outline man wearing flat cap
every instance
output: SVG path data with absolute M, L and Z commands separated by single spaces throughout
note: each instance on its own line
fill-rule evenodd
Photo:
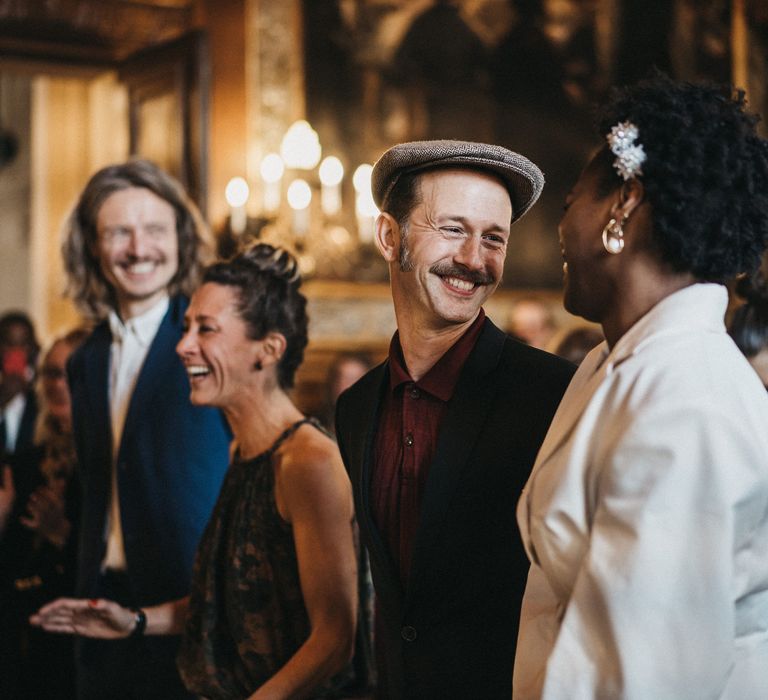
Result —
M 574 368 L 569 363 L 510 339 L 485 316 L 482 306 L 501 280 L 511 225 L 533 205 L 544 186 L 541 171 L 526 158 L 498 146 L 454 141 L 431 141 L 400 144 L 386 152 L 373 168 L 373 195 L 382 212 L 376 223 L 376 243 L 389 268 L 397 326 L 387 359 L 341 396 L 337 410 L 337 434 L 343 457 L 352 478 L 360 531 L 369 551 L 377 598 L 376 643 L 380 698 L 433 700 L 509 700 L 520 604 L 529 567 L 515 523 L 515 506 L 535 457 Z

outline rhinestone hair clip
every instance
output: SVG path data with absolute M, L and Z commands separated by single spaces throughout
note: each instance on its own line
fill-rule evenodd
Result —
M 612 152 L 617 157 L 612 164 L 618 173 L 625 181 L 642 173 L 641 165 L 646 161 L 646 154 L 641 143 L 636 143 L 639 133 L 638 128 L 632 122 L 624 121 L 612 127 L 606 138 Z

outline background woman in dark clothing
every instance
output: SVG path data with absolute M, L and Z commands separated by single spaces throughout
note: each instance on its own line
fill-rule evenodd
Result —
M 3 467 L 3 482 L 0 488 L 0 563 L 2 634 L 2 670 L 0 688 L 2 697 L 62 699 L 74 697 L 73 649 L 71 639 L 51 637 L 29 626 L 26 618 L 37 608 L 59 596 L 73 594 L 76 551 L 76 519 L 79 508 L 79 486 L 75 471 L 75 454 L 71 431 L 71 409 L 65 371 L 67 359 L 88 334 L 85 329 L 77 329 L 54 341 L 44 358 L 38 376 L 40 412 L 33 446 L 14 455 L 9 465 Z

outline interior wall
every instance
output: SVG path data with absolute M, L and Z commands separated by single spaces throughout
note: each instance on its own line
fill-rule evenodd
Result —
M 127 92 L 112 73 L 104 73 L 96 77 L 81 77 L 37 75 L 31 83 L 31 166 L 30 171 L 31 193 L 30 222 L 31 240 L 28 270 L 29 288 L 29 308 L 43 337 L 51 337 L 80 323 L 81 319 L 71 303 L 63 297 L 65 278 L 60 251 L 62 226 L 88 178 L 98 169 L 113 162 L 125 160 L 128 154 Z
M 0 123 L 5 130 L 14 134 L 18 138 L 19 150 L 14 160 L 0 169 L 0 252 L 0 313 L 17 308 L 31 314 L 30 299 L 30 282 L 28 274 L 30 255 L 29 201 L 30 195 L 30 152 L 29 145 L 31 101 L 31 81 L 29 76 L 4 72 L 0 76 Z
M 247 128 L 245 62 L 246 46 L 245 36 L 246 0 L 231 0 L 223 4 L 215 0 L 205 0 L 205 27 L 209 34 L 211 65 L 210 122 L 208 195 L 208 208 L 209 220 L 216 231 L 223 227 L 228 211 L 224 193 L 229 179 L 246 174 L 247 150 Z

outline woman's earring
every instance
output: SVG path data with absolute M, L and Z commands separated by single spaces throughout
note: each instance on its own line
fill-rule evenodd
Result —
M 624 234 L 622 225 L 626 217 L 622 217 L 622 221 L 618 221 L 614 218 L 611 218 L 602 231 L 602 240 L 605 250 L 612 255 L 616 255 L 622 252 L 624 245 Z
M 257 360 L 253 366 L 255 370 L 260 371 L 264 368 L 263 367 L 261 360 Z

